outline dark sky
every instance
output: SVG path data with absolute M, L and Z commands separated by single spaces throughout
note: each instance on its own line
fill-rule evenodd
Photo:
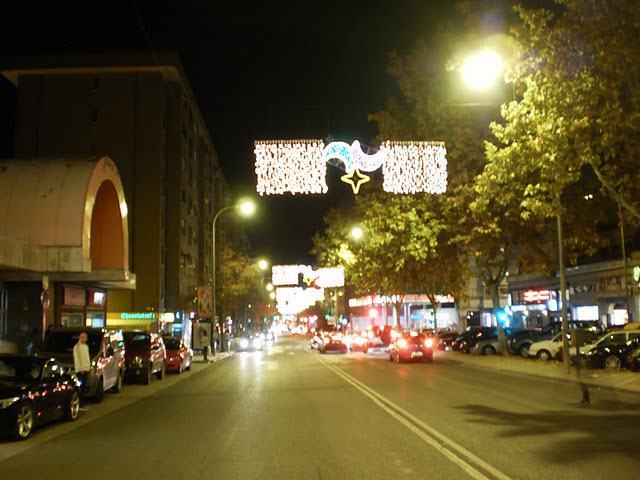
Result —
M 367 121 L 367 114 L 375 112 L 396 87 L 386 71 L 388 53 L 393 50 L 407 52 L 419 38 L 428 36 L 441 22 L 454 14 L 454 2 L 393 0 L 292 2 L 274 1 L 242 2 L 217 2 L 213 0 L 139 1 L 15 2 L 3 8 L 0 30 L 0 55 L 9 57 L 23 53 L 110 52 L 133 50 L 175 50 L 180 57 L 219 156 L 226 179 L 235 195 L 255 194 L 253 143 L 255 139 L 302 138 L 333 138 L 351 143 L 354 138 L 368 145 L 377 133 L 375 125 Z M 339 172 L 330 167 L 328 196 L 259 197 L 259 216 L 246 222 L 254 256 L 265 256 L 275 263 L 313 262 L 309 252 L 313 234 L 323 228 L 322 217 L 330 206 L 349 201 L 353 196 L 349 187 L 339 181 Z M 0 155 L 10 155 L 10 135 L 14 113 L 12 88 L 3 80 L 0 86 Z

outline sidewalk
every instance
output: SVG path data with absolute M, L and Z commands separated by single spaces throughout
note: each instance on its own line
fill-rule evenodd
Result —
M 635 393 L 640 393 L 640 373 L 622 369 L 617 372 L 610 372 L 603 369 L 597 370 L 581 368 L 581 379 L 576 378 L 576 366 L 571 366 L 571 374 L 567 374 L 561 363 L 554 360 L 550 361 L 544 361 L 536 359 L 526 359 L 518 356 L 506 357 L 499 355 L 488 356 L 465 354 L 457 352 L 436 352 L 436 359 L 455 362 L 474 367 L 501 371 L 516 374 L 532 376 L 542 378 L 575 383 L 583 383 L 589 386 L 620 390 Z
M 234 354 L 236 351 L 228 351 L 226 352 L 216 352 L 215 356 L 209 353 L 208 357 L 209 363 L 214 363 L 218 361 L 222 360 Z M 204 358 L 202 354 L 198 351 L 193 353 L 193 363 L 195 367 L 197 363 L 198 364 L 204 364 Z

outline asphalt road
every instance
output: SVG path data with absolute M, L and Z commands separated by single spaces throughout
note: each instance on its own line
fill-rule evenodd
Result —
M 172 376 L 149 387 L 127 386 L 121 395 L 136 392 L 127 402 L 108 395 L 103 403 L 112 407 L 95 406 L 75 424 L 56 424 L 40 430 L 24 446 L 0 441 L 0 479 L 264 479 L 464 479 L 468 478 L 587 479 L 640 479 L 640 397 L 609 391 L 592 392 L 592 405 L 580 406 L 581 393 L 575 385 L 482 370 L 438 359 L 432 364 L 393 364 L 384 356 L 375 357 L 353 352 L 347 355 L 322 355 L 308 349 L 303 341 L 283 336 L 275 346 L 262 352 L 240 353 L 183 378 Z

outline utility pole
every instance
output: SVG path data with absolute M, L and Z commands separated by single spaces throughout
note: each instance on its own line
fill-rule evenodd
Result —
M 562 216 L 558 212 L 557 217 L 558 251 L 558 253 L 560 276 L 560 292 L 562 319 L 562 334 L 563 356 L 563 365 L 567 372 L 570 373 L 570 363 L 569 350 L 570 346 L 567 339 L 569 331 L 568 330 L 568 324 L 566 298 L 566 277 L 564 251 L 563 241 L 564 242 L 562 222 Z M 579 357 L 579 347 L 577 347 L 577 353 Z

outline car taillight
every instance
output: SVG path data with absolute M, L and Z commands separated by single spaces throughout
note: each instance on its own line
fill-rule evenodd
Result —
M 397 343 L 398 347 L 402 349 L 407 348 L 407 341 L 404 339 L 400 339 Z
M 433 344 L 433 343 L 431 339 L 427 339 L 426 341 L 425 339 L 425 346 L 428 348 L 432 348 Z

